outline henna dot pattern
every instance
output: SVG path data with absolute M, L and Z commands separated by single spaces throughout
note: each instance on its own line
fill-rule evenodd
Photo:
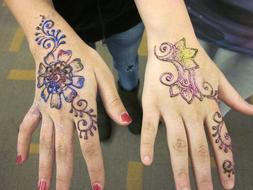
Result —
M 96 114 L 92 113 L 95 111 L 91 108 L 88 108 L 88 102 L 84 99 L 79 98 L 77 90 L 84 87 L 85 78 L 77 73 L 84 69 L 83 65 L 80 58 L 72 58 L 72 51 L 67 49 L 62 49 L 62 45 L 66 44 L 66 36 L 61 30 L 54 27 L 55 24 L 53 20 L 48 19 L 41 15 L 42 19 L 40 25 L 36 27 L 35 40 L 37 44 L 48 51 L 43 60 L 38 67 L 37 84 L 37 88 L 41 88 L 41 98 L 46 102 L 50 101 L 50 108 L 62 109 L 62 100 L 68 103 L 71 103 L 71 108 L 69 112 L 74 114 L 74 116 L 80 118 L 76 125 L 79 132 L 79 137 L 87 140 L 89 135 L 93 136 L 97 128 L 96 121 Z
M 169 86 L 169 91 L 170 97 L 175 97 L 179 95 L 190 105 L 196 96 L 201 102 L 204 98 L 215 99 L 213 100 L 218 101 L 217 97 L 218 93 L 212 86 L 208 81 L 204 81 L 201 86 L 203 90 L 200 89 L 196 81 L 195 72 L 199 67 L 199 66 L 194 59 L 197 54 L 198 49 L 186 47 L 186 42 L 185 38 L 183 38 L 174 44 L 167 42 L 162 43 L 158 50 L 156 46 L 154 48 L 154 53 L 157 59 L 161 61 L 167 62 L 174 65 L 178 73 L 167 72 L 163 73 L 160 78 L 160 82 L 164 85 Z

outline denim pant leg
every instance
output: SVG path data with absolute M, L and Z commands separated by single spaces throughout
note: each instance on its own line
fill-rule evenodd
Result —
M 135 88 L 138 84 L 139 78 L 139 70 L 138 49 L 142 38 L 143 30 L 144 32 L 144 27 L 143 23 L 139 23 L 139 24 L 124 32 L 113 35 L 109 37 L 105 40 L 105 42 L 113 58 L 113 63 L 114 67 L 117 71 L 118 72 L 119 82 L 122 88 L 126 90 L 131 90 Z

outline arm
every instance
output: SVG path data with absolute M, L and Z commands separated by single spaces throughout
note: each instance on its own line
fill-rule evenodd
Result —
M 213 189 L 211 174 L 209 150 L 204 127 L 206 127 L 215 155 L 221 182 L 225 189 L 232 189 L 234 185 L 234 163 L 233 159 L 231 139 L 228 133 L 218 105 L 218 101 L 222 100 L 230 106 L 243 113 L 253 115 L 253 107 L 242 98 L 229 83 L 221 72 L 207 55 L 200 45 L 195 35 L 183 0 L 135 0 L 138 9 L 146 28 L 148 43 L 148 55 L 142 100 L 143 108 L 143 123 L 141 141 L 141 158 L 143 163 L 147 165 L 151 164 L 153 159 L 154 143 L 160 116 L 165 123 L 167 131 L 167 137 L 176 187 L 179 190 L 186 188 L 190 189 L 189 173 L 188 168 L 188 152 L 190 152 L 198 189 Z
M 33 104 L 21 123 L 18 137 L 17 154 L 18 152 L 17 165 L 22 163 L 28 158 L 29 146 L 33 132 L 39 124 L 41 119 L 39 174 L 39 189 L 48 190 L 50 187 L 54 157 L 56 157 L 56 165 L 57 169 L 56 178 L 56 189 L 69 189 L 71 181 L 73 165 L 73 129 L 76 128 L 80 142 L 81 149 L 86 162 L 91 182 L 93 189 L 104 189 L 104 169 L 102 156 L 97 129 L 96 91 L 98 86 L 106 109 L 114 121 L 122 125 L 127 125 L 128 123 L 121 119 L 121 114 L 126 113 L 115 87 L 113 76 L 97 52 L 84 43 L 74 31 L 54 9 L 51 1 L 41 0 L 6 0 L 6 3 L 23 29 L 27 38 L 30 49 L 34 57 L 36 68 L 36 90 Z

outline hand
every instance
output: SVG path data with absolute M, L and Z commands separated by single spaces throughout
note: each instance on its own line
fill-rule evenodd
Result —
M 22 163 L 27 159 L 32 135 L 41 120 L 39 167 L 39 189 L 44 190 L 49 189 L 54 159 L 55 157 L 57 170 L 56 177 L 56 189 L 65 190 L 69 189 L 71 181 L 73 166 L 73 139 L 74 127 L 76 128 L 80 142 L 82 152 L 86 162 L 91 182 L 93 189 L 103 189 L 105 181 L 104 174 L 104 168 L 97 126 L 96 93 L 97 85 L 99 89 L 106 109 L 113 120 L 119 124 L 126 125 L 131 121 L 125 117 L 129 117 L 117 93 L 112 74 L 95 50 L 91 49 L 78 39 L 73 38 L 71 40 L 56 27 L 54 21 L 46 18 L 42 15 L 42 20 L 37 29 L 35 36 L 38 47 L 32 50 L 36 63 L 36 89 L 34 102 L 20 126 L 17 148 L 18 155 L 17 160 L 18 164 Z
M 213 189 L 211 174 L 209 150 L 204 127 L 206 127 L 209 138 L 215 153 L 215 158 L 219 172 L 222 185 L 226 189 L 233 189 L 235 178 L 235 172 L 231 140 L 219 109 L 218 103 L 219 99 L 223 101 L 233 108 L 243 113 L 253 115 L 253 106 L 249 104 L 239 95 L 212 61 L 200 46 L 196 39 L 187 43 L 185 37 L 180 40 L 154 40 L 150 42 L 148 60 L 146 71 L 142 101 L 143 105 L 143 123 L 141 139 L 141 156 L 142 162 L 146 165 L 150 165 L 153 160 L 154 144 L 159 121 L 161 117 L 165 123 L 167 131 L 167 141 L 170 152 L 171 160 L 176 188 L 177 190 L 190 189 L 190 184 L 188 166 L 189 159 L 187 154 L 190 153 L 198 189 L 203 190 Z

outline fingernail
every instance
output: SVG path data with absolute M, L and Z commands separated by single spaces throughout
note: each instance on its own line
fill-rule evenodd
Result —
M 100 184 L 96 183 L 94 185 L 93 183 L 92 189 L 95 190 L 102 190 L 102 188 Z
M 128 113 L 125 112 L 121 114 L 121 120 L 124 122 L 128 123 L 132 122 L 132 120 Z
M 149 163 L 150 161 L 150 157 L 148 156 L 144 156 L 144 161 L 145 163 Z
M 22 164 L 23 160 L 22 162 L 22 156 L 20 155 L 19 154 L 16 158 L 16 163 L 17 165 Z
M 40 180 L 38 186 L 38 190 L 46 190 L 47 186 L 46 181 L 44 180 Z

